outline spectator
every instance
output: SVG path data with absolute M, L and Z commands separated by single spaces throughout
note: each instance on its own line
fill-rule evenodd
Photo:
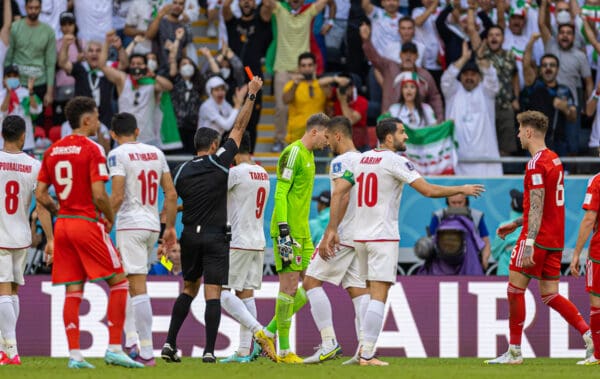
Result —
M 399 102 L 391 105 L 388 112 L 390 117 L 401 119 L 404 125 L 414 129 L 435 125 L 436 121 L 435 115 L 433 109 L 427 104 L 423 102 L 419 90 L 419 78 L 415 73 L 407 72 L 402 72 L 396 79 L 399 83 L 401 89 Z
M 124 46 L 128 46 L 132 41 L 132 37 L 126 36 L 124 30 L 126 24 L 126 20 L 129 9 L 135 0 L 114 0 L 113 3 L 113 9 L 112 26 L 115 31 L 122 41 Z
M 352 126 L 352 138 L 354 145 L 360 151 L 367 151 L 370 147 L 370 143 L 368 133 L 367 118 L 368 100 L 364 97 L 358 94 L 357 87 L 352 78 L 349 74 L 342 74 L 334 78 L 334 83 L 337 88 L 333 90 L 332 98 L 334 99 L 333 106 L 333 116 L 343 116 L 349 119 Z
M 409 72 L 416 73 L 425 84 L 418 87 L 422 97 L 423 101 L 429 104 L 433 109 L 436 115 L 436 119 L 438 123 L 444 120 L 444 114 L 442 100 L 441 96 L 433 78 L 428 71 L 421 67 L 417 67 L 415 63 L 418 57 L 418 48 L 412 43 L 407 43 L 403 45 L 400 53 L 402 63 L 400 65 L 388 59 L 382 57 L 378 55 L 370 39 L 370 27 L 363 23 L 360 28 L 360 34 L 363 41 L 363 49 L 368 59 L 370 60 L 374 67 L 379 69 L 383 76 L 383 92 L 380 113 L 387 112 L 392 104 L 396 103 L 400 97 L 400 87 L 396 85 L 396 77 L 402 72 Z
M 324 14 L 326 21 L 325 27 L 329 27 L 324 36 L 324 41 L 326 49 L 327 67 L 330 72 L 332 64 L 342 64 L 342 56 L 345 56 L 344 51 L 344 47 L 347 47 L 346 36 L 348 25 L 348 20 L 350 15 L 351 1 L 343 0 L 335 0 L 335 15 L 330 13 L 330 7 L 326 8 Z
M 512 233 L 507 235 L 503 239 L 497 236 L 494 239 L 491 245 L 491 254 L 496 262 L 497 264 L 496 275 L 501 276 L 508 276 L 511 253 L 517 241 L 521 231 L 521 225 Z M 515 219 L 523 216 L 523 192 L 516 189 L 510 190 L 511 204 L 510 217 L 505 221 L 500 223 L 500 225 L 511 222 Z
M 11 27 L 12 23 L 12 13 L 10 0 L 3 0 L 3 7 L 1 7 L 2 11 L 2 26 L 0 29 L 0 80 L 3 80 L 3 74 L 5 58 L 9 47 L 9 43 Z M 4 87 L 0 89 L 0 97 L 5 97 L 5 91 Z
M 171 97 L 177 121 L 179 132 L 183 146 L 183 151 L 187 154 L 194 154 L 195 150 L 193 144 L 194 136 L 198 123 L 198 111 L 202 103 L 201 94 L 203 90 L 202 79 L 199 70 L 191 59 L 183 57 L 179 63 L 179 65 L 173 60 L 170 76 L 173 86 L 171 93 Z
M 334 77 L 325 77 L 317 80 L 315 76 L 316 66 L 316 60 L 314 55 L 308 51 L 298 56 L 298 73 L 293 75 L 291 80 L 286 84 L 283 90 L 283 102 L 289 106 L 289 116 L 288 120 L 286 142 L 291 143 L 301 138 L 305 132 L 306 121 L 311 115 L 324 112 L 327 98 L 329 94 L 329 85 L 335 81 Z
M 557 77 L 560 65 L 559 59 L 553 54 L 542 55 L 538 78 L 536 72 L 536 66 L 524 65 L 525 88 L 521 94 L 522 110 L 535 110 L 544 114 L 550 121 L 545 138 L 546 145 L 552 150 L 564 154 L 567 150 L 565 145 L 567 121 L 576 121 L 577 113 L 572 92 L 568 87 L 557 82 Z M 532 47 L 536 40 L 540 38 L 540 34 L 536 33 L 531 38 L 525 49 L 524 58 L 525 63 L 531 61 Z
M 453 0 L 452 3 L 448 2 L 447 6 L 441 11 L 436 20 L 436 27 L 439 35 L 444 43 L 445 51 L 445 60 L 448 67 L 454 62 L 461 57 L 462 45 L 468 38 L 467 14 L 461 14 L 462 9 L 460 5 L 460 0 Z M 478 21 L 476 25 L 480 25 L 479 21 L 483 27 L 483 30 L 478 30 L 481 37 L 487 30 L 493 24 L 488 15 L 483 11 L 477 12 Z M 474 1 L 470 0 L 469 7 L 473 12 L 478 8 Z M 451 20 L 448 19 L 450 15 Z
M 39 18 L 40 21 L 44 23 L 49 25 L 55 32 L 56 38 L 59 39 L 63 36 L 62 35 L 60 20 L 60 17 L 62 13 L 67 11 L 67 6 L 68 0 L 43 0 L 41 4 L 41 12 Z
M 169 249 L 163 259 L 151 265 L 149 270 L 148 275 L 173 275 L 178 276 L 182 274 L 181 259 L 181 247 L 178 241 L 173 247 Z M 159 249 L 163 249 L 163 245 L 159 245 Z
M 231 7 L 231 0 L 225 0 L 222 11 L 227 30 L 228 44 L 233 53 L 240 58 L 243 66 L 248 66 L 255 75 L 262 75 L 262 65 L 261 60 L 265 55 L 272 39 L 271 14 L 272 10 L 268 6 L 262 5 L 257 8 L 255 0 L 240 0 L 241 17 L 236 17 L 233 13 Z M 251 140 L 251 154 L 256 146 L 257 126 L 260 119 L 260 112 L 262 108 L 262 91 L 257 94 L 252 115 L 247 127 Z M 246 81 L 246 75 L 242 74 Z
M 39 21 L 41 6 L 40 0 L 26 0 L 27 17 L 16 22 L 11 26 L 10 45 L 6 57 L 4 65 L 17 65 L 21 78 L 21 84 L 28 85 L 29 78 L 35 78 L 34 92 L 43 102 L 44 107 L 52 104 L 53 100 L 56 58 L 56 42 L 54 32 L 50 26 Z
M 161 2 L 149 0 L 134 0 L 129 8 L 125 22 L 125 26 L 123 31 L 126 36 L 133 38 L 140 36 L 145 38 L 148 28 L 151 23 L 157 16 Z M 139 40 L 134 47 L 134 52 L 140 54 L 146 54 L 152 50 L 152 41 L 148 39 Z M 162 12 L 168 12 L 168 5 L 160 9 Z
M 371 24 L 372 31 L 371 36 L 371 41 L 374 48 L 378 55 L 400 64 L 400 57 L 398 53 L 398 49 L 393 48 L 396 46 L 400 47 L 401 41 L 399 30 L 399 22 L 402 16 L 398 11 L 399 5 L 399 0 L 381 0 L 381 8 L 372 4 L 370 0 L 361 0 L 362 7 Z
M 247 87 L 240 88 L 236 89 L 233 107 L 226 101 L 225 96 L 227 89 L 227 85 L 222 78 L 218 76 L 214 76 L 207 81 L 205 90 L 209 97 L 200 107 L 198 119 L 198 128 L 210 128 L 217 131 L 221 136 L 232 128 L 242 105 L 247 91 Z
M 422 57 L 423 67 L 428 70 L 434 79 L 439 88 L 441 76 L 443 72 L 443 68 L 440 63 L 441 43 L 435 24 L 435 20 L 441 11 L 439 0 L 423 0 L 422 5 L 424 6 L 413 9 L 412 13 L 412 17 L 415 21 L 416 30 L 415 33 L 415 40 L 421 42 L 425 47 L 425 51 Z
M 447 208 L 437 210 L 433 213 L 428 230 L 431 235 L 435 235 L 444 217 L 444 215 L 455 210 L 463 209 L 473 224 L 474 228 L 477 232 L 479 237 L 484 241 L 485 245 L 481 251 L 480 262 L 484 271 L 487 270 L 489 263 L 489 259 L 491 255 L 491 247 L 488 229 L 484 220 L 484 213 L 476 209 L 470 208 L 469 203 L 469 198 L 462 194 L 446 197 Z
M 172 89 L 172 83 L 166 78 L 156 74 L 147 68 L 147 60 L 144 55 L 134 54 L 129 57 L 129 69 L 127 73 L 105 64 L 107 57 L 109 45 L 118 40 L 117 36 L 112 32 L 107 34 L 101 55 L 99 67 L 109 81 L 117 87 L 119 111 L 131 113 L 135 116 L 140 129 L 138 141 L 157 146 L 161 145 L 160 127 L 162 117 L 158 105 L 161 93 Z
M 112 29 L 112 23 L 113 1 L 109 0 L 75 0 L 74 13 L 77 24 L 79 37 L 85 42 L 92 41 L 102 41 L 107 33 Z
M 88 137 L 92 140 L 96 142 L 103 148 L 106 155 L 111 149 L 111 141 L 110 130 L 106 125 L 101 122 L 96 135 Z M 60 137 L 64 138 L 72 134 L 73 130 L 68 120 L 63 122 L 61 126 L 61 133 Z
M 477 63 L 471 59 L 472 53 L 465 41 L 462 56 L 443 73 L 441 81 L 442 90 L 447 101 L 446 106 L 446 119 L 452 119 L 455 123 L 455 137 L 458 143 L 458 160 L 471 158 L 480 159 L 494 159 L 499 158 L 498 145 L 495 130 L 495 97 L 499 88 L 498 80 L 495 69 L 488 60 L 479 59 Z M 493 176 L 502 176 L 502 165 L 498 163 L 467 163 L 459 161 L 455 169 L 456 175 Z
M 184 12 L 185 0 L 174 0 L 171 4 L 167 5 L 162 8 L 149 26 L 146 34 L 146 38 L 151 40 L 155 39 L 158 43 L 158 47 L 157 51 L 159 67 L 168 70 L 168 60 L 170 44 L 174 42 L 176 38 L 179 40 L 179 49 L 176 56 L 178 62 L 184 54 L 188 44 L 192 42 L 192 38 L 191 31 L 180 18 Z M 181 31 L 183 29 L 183 36 Z
M 200 49 L 207 61 L 203 70 L 204 74 L 207 79 L 215 75 L 221 76 L 227 84 L 229 89 L 226 95 L 227 101 L 232 102 L 236 89 L 244 85 L 246 76 L 243 65 L 239 57 L 235 55 L 225 42 L 220 52 L 214 57 L 208 48 L 204 47 Z
M 60 57 L 63 44 L 65 41 L 64 36 L 71 36 L 66 39 L 70 42 L 65 48 L 68 62 L 79 62 L 83 57 L 82 42 L 77 38 L 75 22 L 73 14 L 69 12 L 63 12 L 60 16 L 60 37 L 56 43 L 58 54 L 57 61 L 60 68 Z M 56 89 L 54 97 L 55 103 L 59 103 L 63 107 L 69 99 L 75 96 L 75 79 L 62 68 L 56 72 L 55 85 Z M 55 121 L 55 123 L 61 123 L 65 120 L 63 116 L 61 120 Z M 72 40 L 70 37 L 74 37 Z
M 274 93 L 276 105 L 275 124 L 275 140 L 272 150 L 280 153 L 284 147 L 284 142 L 287 132 L 286 126 L 287 110 L 286 104 L 283 100 L 284 86 L 291 80 L 297 65 L 296 59 L 298 52 L 309 51 L 310 27 L 313 18 L 323 10 L 329 0 L 318 0 L 306 7 L 300 12 L 304 5 L 304 0 L 293 0 L 289 1 L 290 11 L 280 3 L 274 0 L 263 0 L 263 7 L 268 7 L 274 16 L 277 24 L 276 50 L 274 64 Z
M 560 63 L 560 67 L 558 71 L 557 81 L 569 88 L 574 98 L 574 104 L 577 109 L 576 115 L 580 114 L 581 104 L 580 98 L 588 99 L 591 95 L 594 88 L 594 84 L 591 75 L 591 70 L 585 53 L 574 46 L 575 34 L 575 29 L 573 24 L 567 23 L 558 25 L 558 34 L 556 38 L 552 37 L 549 25 L 546 21 L 546 15 L 548 11 L 548 0 L 543 0 L 540 8 L 539 23 L 540 32 L 544 46 L 544 50 L 546 54 L 552 54 L 556 56 Z M 578 144 L 579 136 L 579 121 L 577 116 L 575 120 L 566 122 L 565 136 L 566 138 L 555 151 L 558 155 L 572 155 L 577 153 L 579 148 Z M 583 92 L 581 86 L 582 82 L 586 84 Z
M 314 245 L 317 246 L 323 236 L 323 234 L 329 222 L 330 216 L 330 207 L 331 195 L 330 191 L 326 190 L 321 192 L 318 196 L 313 197 L 312 200 L 317 202 L 317 216 L 309 220 L 309 226 L 311 238 Z
M 35 79 L 31 77 L 28 80 L 27 89 L 21 86 L 19 77 L 19 67 L 15 65 L 11 65 L 4 69 L 4 75 L 3 84 L 6 91 L 6 94 L 0 106 L 0 114 L 3 118 L 10 115 L 14 115 L 19 116 L 25 120 L 26 129 L 24 146 L 22 150 L 31 155 L 35 147 L 33 126 L 32 119 L 38 116 L 42 110 L 41 102 L 34 92 L 34 85 Z
M 10 0 L 11 16 L 11 23 L 20 19 L 24 13 L 25 12 L 21 12 L 19 4 L 14 0 Z M 0 28 L 2 28 L 6 23 L 4 20 L 4 11 L 2 7 L 0 7 Z
M 207 32 L 207 38 L 217 38 L 218 34 L 218 28 L 216 24 L 220 22 L 219 18 L 221 9 L 221 0 L 207 0 L 207 21 L 208 25 Z
M 415 62 L 417 67 L 422 67 L 422 60 L 425 55 L 426 48 L 424 44 L 420 42 L 415 39 L 415 32 L 416 26 L 415 21 L 411 18 L 406 16 L 400 19 L 398 25 L 398 32 L 400 36 L 400 43 L 392 45 L 388 47 L 388 51 L 390 50 L 393 52 L 387 54 L 391 54 L 397 58 L 400 57 L 401 59 L 400 51 L 402 45 L 408 42 L 412 42 L 417 46 L 418 56 Z
M 503 29 L 497 25 L 489 27 L 486 38 L 482 41 L 477 33 L 470 32 L 472 46 L 477 52 L 478 58 L 491 61 L 496 71 L 498 77 L 499 89 L 495 99 L 495 121 L 496 133 L 500 155 L 505 156 L 515 153 L 517 149 L 515 134 L 515 111 L 519 111 L 519 105 L 518 98 L 520 91 L 518 75 L 515 58 L 512 52 L 503 49 Z M 472 12 L 469 12 L 471 19 L 472 23 Z
M 70 48 L 76 41 L 75 36 L 71 34 L 65 34 L 62 40 L 61 50 L 59 50 L 58 63 L 59 67 L 75 79 L 75 83 L 74 92 L 75 96 L 83 96 L 93 98 L 99 110 L 99 117 L 102 124 L 106 125 L 110 125 L 114 111 L 112 104 L 114 89 L 113 83 L 105 76 L 100 67 L 101 61 L 102 44 L 99 42 L 91 41 L 86 45 L 83 60 L 81 61 L 69 59 L 68 52 Z M 121 68 L 126 67 L 128 59 L 124 50 L 122 47 L 120 38 L 115 38 L 112 42 L 112 46 L 119 51 L 120 59 L 119 63 Z

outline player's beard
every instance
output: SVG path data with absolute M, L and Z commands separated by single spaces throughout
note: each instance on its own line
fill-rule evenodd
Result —
M 406 144 L 407 143 L 396 140 L 394 142 L 394 148 L 395 148 L 397 152 L 403 152 L 407 150 Z

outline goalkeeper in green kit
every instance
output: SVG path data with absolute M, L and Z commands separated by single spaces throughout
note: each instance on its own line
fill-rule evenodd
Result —
M 314 151 L 322 149 L 328 144 L 324 133 L 329 117 L 319 112 L 308 119 L 304 136 L 286 147 L 281 154 L 278 162 L 276 187 L 274 199 L 274 210 L 271 222 L 271 232 L 276 268 L 278 273 L 280 286 L 275 309 L 275 315 L 266 328 L 257 332 L 255 338 L 269 358 L 279 363 L 302 363 L 302 359 L 289 349 L 289 333 L 292 317 L 307 301 L 305 290 L 298 287 L 299 281 L 304 274 L 314 250 L 309 229 L 309 215 L 315 174 Z M 274 335 L 278 333 L 280 353 L 277 357 L 274 343 Z

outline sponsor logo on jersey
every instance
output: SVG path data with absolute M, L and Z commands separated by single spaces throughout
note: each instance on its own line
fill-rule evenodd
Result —
M 109 167 L 115 167 L 116 165 L 116 155 L 115 157 L 114 155 L 109 157 L 108 162 Z
M 538 173 L 539 174 L 533 174 L 532 177 L 532 183 L 535 187 L 535 185 L 539 185 L 543 184 L 543 182 L 542 175 Z
M 291 179 L 293 172 L 291 169 L 287 168 L 286 168 L 283 170 L 282 177 L 283 178 L 288 180 Z
M 101 163 L 100 163 L 98 167 L 99 172 L 100 176 L 108 176 L 108 172 L 105 164 Z
M 558 158 L 553 159 L 553 161 L 552 161 L 555 166 L 561 165 L 562 162 L 561 162 L 560 158 L 556 157 Z
M 590 193 L 586 193 L 584 200 L 584 204 L 588 205 L 591 204 L 592 198 L 592 194 Z
M 67 146 L 63 147 L 54 147 L 51 152 L 50 156 L 61 155 L 63 155 L 80 154 L 82 147 L 80 146 Z
M 302 263 L 302 257 L 301 255 L 297 255 L 296 257 L 295 255 L 295 260 L 297 265 L 301 265 Z
M 337 162 L 332 165 L 332 169 L 333 173 L 337 173 L 341 172 L 342 166 L 341 162 Z
M 412 171 L 415 170 L 415 167 L 412 162 L 407 161 L 406 163 L 405 161 L 405 164 L 408 170 Z

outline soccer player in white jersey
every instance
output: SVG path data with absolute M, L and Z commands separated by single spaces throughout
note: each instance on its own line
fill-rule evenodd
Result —
M 241 362 L 249 362 L 256 358 L 260 352 L 260 347 L 255 343 L 251 355 L 250 351 L 253 334 L 262 329 L 262 325 L 257 321 L 257 311 L 253 292 L 261 288 L 262 281 L 265 241 L 263 225 L 264 221 L 264 212 L 270 189 L 269 176 L 265 169 L 252 161 L 250 154 L 251 142 L 249 133 L 245 132 L 241 141 L 238 152 L 234 158 L 235 166 L 229 170 L 227 207 L 228 219 L 231 224 L 232 238 L 230 245 L 230 257 L 228 283 L 225 287 L 235 291 L 235 295 L 230 291 L 221 291 L 221 303 L 223 308 L 240 323 L 240 338 L 238 350 L 231 356 L 220 361 L 224 363 Z
M 29 220 L 29 212 L 31 201 L 36 185 L 41 163 L 23 152 L 26 130 L 25 120 L 18 116 L 7 116 L 2 123 L 2 136 L 5 144 L 0 152 L 0 203 L 4 207 L 0 213 L 0 326 L 2 351 L 0 353 L 0 365 L 21 365 L 17 349 L 16 332 L 16 326 L 19 313 L 19 299 L 17 294 L 18 286 L 24 284 L 24 272 L 27 254 L 27 250 L 31 244 L 31 232 Z M 48 243 L 52 243 L 52 226 L 49 213 L 44 209 L 38 209 L 40 219 L 45 231 L 49 232 Z
M 121 253 L 124 267 L 129 283 L 130 305 L 133 311 L 127 314 L 133 315 L 134 323 L 139 337 L 140 347 L 125 345 L 131 358 L 147 366 L 155 366 L 152 342 L 152 309 L 146 286 L 146 278 L 148 271 L 148 259 L 158 239 L 160 228 L 158 201 L 159 183 L 164 193 L 166 216 L 166 225 L 163 237 L 164 245 L 168 248 L 176 243 L 175 221 L 177 205 L 177 196 L 164 154 L 157 147 L 136 142 L 139 131 L 135 117 L 128 113 L 121 113 L 114 116 L 111 125 L 111 136 L 120 145 L 108 154 L 108 164 L 112 181 L 111 206 L 117 215 L 116 228 L 117 246 Z
M 330 174 L 332 198 L 331 205 L 346 211 L 338 214 L 342 219 L 338 221 L 338 231 L 340 239 L 340 247 L 333 256 L 327 255 L 325 251 L 321 251 L 317 248 L 309 264 L 303 283 L 311 308 L 311 312 L 314 321 L 321 334 L 322 342 L 319 349 L 310 357 L 304 359 L 304 363 L 317 363 L 334 358 L 341 353 L 341 349 L 337 341 L 333 325 L 331 304 L 322 286 L 324 281 L 336 285 L 342 284 L 350 296 L 354 305 L 356 330 L 358 338 L 360 331 L 361 305 L 364 300 L 366 306 L 369 297 L 365 281 L 360 279 L 357 255 L 355 254 L 353 238 L 354 234 L 353 225 L 356 206 L 356 189 L 352 187 L 349 196 L 340 196 L 337 187 L 340 181 L 353 181 L 352 177 L 345 174 L 352 173 L 362 154 L 356 149 L 352 140 L 352 126 L 349 119 L 342 116 L 332 118 L 328 123 L 325 135 L 332 151 L 336 156 L 330 164 Z M 358 357 L 351 359 L 348 363 L 358 362 Z
M 380 121 L 376 127 L 376 134 L 380 144 L 380 148 L 363 153 L 353 172 L 344 175 L 352 180 L 342 181 L 335 186 L 341 197 L 350 192 L 353 180 L 357 186 L 356 207 L 354 227 L 354 241 L 359 263 L 360 278 L 367 281 L 370 295 L 370 300 L 361 324 L 362 330 L 360 337 L 360 365 L 385 366 L 389 363 L 381 361 L 375 357 L 375 345 L 383 325 L 384 309 L 389 289 L 396 280 L 400 238 L 398 226 L 398 216 L 403 187 L 406 182 L 424 196 L 437 198 L 451 196 L 459 193 L 469 196 L 479 196 L 484 189 L 482 185 L 441 186 L 428 183 L 416 170 L 412 162 L 396 153 L 407 150 L 405 143 L 408 138 L 401 120 L 393 118 Z M 323 238 L 324 242 L 319 246 L 326 250 L 324 254 L 332 256 L 340 242 L 338 231 L 340 216 L 343 212 L 339 203 L 335 208 L 332 203 L 330 222 Z

